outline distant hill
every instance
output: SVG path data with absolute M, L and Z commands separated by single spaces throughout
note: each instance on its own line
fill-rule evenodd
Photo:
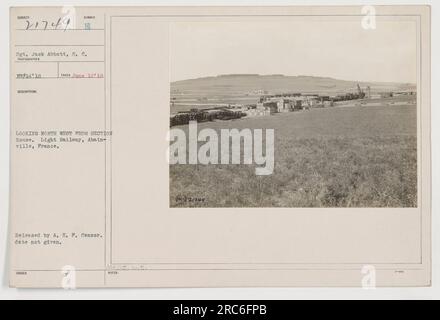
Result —
M 243 74 L 229 74 L 212 77 L 207 77 L 171 82 L 171 88 L 172 92 L 192 92 L 207 93 L 212 92 L 225 94 L 246 93 L 256 92 L 260 90 L 267 91 L 271 93 L 292 92 L 315 92 L 330 93 L 345 92 L 349 90 L 355 90 L 358 83 L 362 87 L 370 86 L 372 90 L 376 91 L 405 90 L 415 90 L 415 85 L 406 83 L 361 82 L 341 80 L 325 77 L 306 76 L 302 75 L 297 76 L 273 75 Z
M 185 109 L 189 106 L 203 106 L 221 104 L 239 104 L 256 103 L 260 96 L 264 94 L 291 93 L 312 93 L 325 95 L 329 95 L 352 92 L 356 92 L 358 83 L 364 91 L 369 85 L 372 93 L 377 92 L 402 91 L 416 91 L 415 84 L 403 83 L 361 82 L 341 80 L 326 77 L 319 77 L 302 75 L 296 76 L 288 76 L 277 74 L 269 75 L 247 74 L 228 74 L 222 75 L 177 81 L 171 83 L 171 95 L 172 107 L 176 110 L 181 107 Z

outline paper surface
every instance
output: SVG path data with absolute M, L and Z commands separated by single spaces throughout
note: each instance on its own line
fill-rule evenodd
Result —
M 431 281 L 430 220 L 431 211 L 430 142 L 430 10 L 425 6 L 326 7 L 24 7 L 11 9 L 11 260 L 10 285 L 16 287 L 203 287 L 256 286 L 429 286 Z

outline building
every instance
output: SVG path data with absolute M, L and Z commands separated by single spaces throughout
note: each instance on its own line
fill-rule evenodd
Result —
M 256 109 L 258 113 L 267 114 L 273 114 L 278 112 L 278 102 L 274 101 L 265 101 L 267 102 L 262 102 L 258 103 Z

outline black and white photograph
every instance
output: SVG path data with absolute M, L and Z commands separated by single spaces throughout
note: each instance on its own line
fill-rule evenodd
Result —
M 190 22 L 174 23 L 170 29 L 170 130 L 184 133 L 173 135 L 170 168 L 170 207 L 417 207 L 417 110 L 416 25 L 412 21 L 380 20 L 370 26 L 359 19 L 313 19 L 255 22 Z M 258 137 L 263 137 L 261 154 L 257 160 Z M 262 167 L 267 172 L 259 175 L 255 167 Z M 212 129 L 213 136 L 206 137 L 205 129 Z M 198 138 L 193 147 L 190 136 Z M 181 137 L 187 138 L 186 149 Z M 192 124 L 196 133 L 190 134 Z M 191 163 L 191 151 L 195 155 Z

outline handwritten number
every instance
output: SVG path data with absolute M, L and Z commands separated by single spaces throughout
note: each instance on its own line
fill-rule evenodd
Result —
M 66 31 L 71 23 L 71 18 L 67 16 L 66 17 L 60 18 L 55 22 L 50 22 L 46 20 L 38 21 L 34 23 L 28 20 L 24 21 L 26 22 L 25 30 L 37 30 L 39 29 L 44 30 L 48 30 L 49 27 L 53 29 L 54 30 L 59 30 L 62 26 L 64 31 Z

